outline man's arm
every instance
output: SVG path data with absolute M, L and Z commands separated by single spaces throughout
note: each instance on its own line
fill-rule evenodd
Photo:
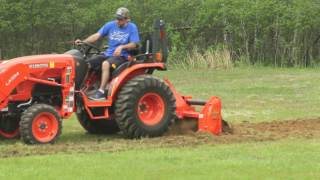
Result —
M 122 45 L 118 46 L 114 52 L 114 54 L 112 55 L 116 56 L 120 56 L 121 55 L 121 51 L 125 49 L 133 49 L 137 47 L 137 44 L 132 42 L 124 45 Z
M 137 43 L 141 42 L 140 41 L 138 30 L 136 26 L 136 25 L 133 24 L 132 27 L 132 29 L 129 36 L 129 43 L 127 44 L 118 46 L 115 51 L 113 55 L 115 56 L 119 56 L 121 55 L 121 51 L 124 49 L 133 49 L 137 47 Z
M 90 43 L 94 43 L 98 40 L 100 39 L 101 35 L 98 33 L 96 33 L 92 35 L 85 39 L 84 42 Z
M 101 35 L 98 33 L 94 33 L 96 34 L 93 34 L 84 40 L 83 41 L 87 43 L 94 43 L 98 40 L 100 39 Z M 80 38 L 79 40 L 78 38 L 75 42 L 76 44 L 80 44 L 81 42 Z
M 137 44 L 132 42 L 130 43 L 129 43 L 125 45 L 121 45 L 119 46 L 123 49 L 133 49 L 137 47 Z

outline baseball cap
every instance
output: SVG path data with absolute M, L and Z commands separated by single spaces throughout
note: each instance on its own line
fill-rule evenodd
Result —
M 117 15 L 115 15 L 117 19 L 128 19 L 129 17 L 129 10 L 128 9 L 124 7 L 121 7 L 117 9 L 116 14 Z

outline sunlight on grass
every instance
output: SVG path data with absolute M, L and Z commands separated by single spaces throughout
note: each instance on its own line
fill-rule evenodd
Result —
M 178 91 L 184 95 L 192 95 L 194 98 L 207 99 L 211 96 L 217 96 L 222 99 L 223 109 L 223 116 L 230 121 L 234 122 L 245 121 L 252 121 L 256 122 L 286 119 L 306 118 L 319 117 L 320 107 L 320 80 L 318 77 L 318 69 L 305 69 L 285 68 L 281 69 L 263 68 L 236 68 L 229 70 L 199 70 L 187 71 L 174 69 L 167 72 L 156 73 L 162 77 L 166 77 L 171 80 Z
M 213 146 L 204 145 L 196 148 L 189 147 L 181 148 L 163 148 L 157 149 L 151 148 L 143 150 L 130 150 L 122 152 L 112 153 L 81 154 L 75 155 L 66 155 L 60 154 L 48 156 L 38 156 L 18 158 L 0 159 L 0 163 L 4 165 L 0 167 L 0 179 L 41 179 L 45 177 L 47 179 L 56 179 L 60 177 L 67 179 L 160 179 L 251 179 L 268 179 L 272 178 L 281 179 L 313 179 L 320 176 L 320 155 L 317 151 L 320 147 L 319 141 L 313 140 L 293 140 L 289 139 L 277 142 L 253 143 Z

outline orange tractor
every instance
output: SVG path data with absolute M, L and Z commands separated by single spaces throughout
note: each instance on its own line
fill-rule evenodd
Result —
M 192 100 L 190 96 L 181 96 L 169 81 L 160 79 L 152 75 L 155 70 L 166 71 L 166 62 L 168 54 L 164 22 L 158 19 L 154 25 L 154 31 L 150 37 L 146 39 L 140 49 L 138 54 L 132 56 L 131 60 L 123 64 L 113 71 L 105 101 L 90 101 L 87 96 L 99 85 L 101 71 L 88 68 L 87 58 L 99 54 L 99 49 L 92 44 L 84 43 L 80 48 L 71 50 L 63 54 L 55 54 L 21 57 L 1 62 L 0 67 L 0 135 L 8 139 L 21 136 L 22 140 L 28 144 L 54 143 L 61 134 L 62 126 L 62 119 L 68 118 L 75 112 L 80 123 L 85 130 L 94 134 L 111 134 L 121 131 L 124 136 L 131 138 L 162 136 L 174 121 L 193 118 L 198 119 L 198 130 L 218 135 L 222 132 L 221 102 L 219 98 L 213 96 L 207 101 Z M 203 109 L 197 113 L 193 105 L 204 105 Z

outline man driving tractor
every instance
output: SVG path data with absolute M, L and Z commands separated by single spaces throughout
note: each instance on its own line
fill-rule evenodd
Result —
M 101 68 L 102 70 L 101 81 L 99 89 L 91 96 L 89 98 L 97 101 L 105 99 L 105 90 L 110 76 L 110 72 L 120 65 L 128 60 L 129 55 L 128 50 L 136 48 L 140 40 L 137 26 L 134 23 L 130 22 L 129 9 L 122 7 L 117 9 L 115 16 L 117 19 L 106 23 L 97 33 L 93 34 L 84 40 L 77 39 L 74 43 L 78 45 L 83 42 L 88 43 L 94 43 L 100 39 L 104 37 L 108 37 L 108 47 L 106 51 L 102 54 L 94 57 L 89 60 L 90 66 L 93 68 Z
M 74 112 L 83 128 L 88 132 L 94 134 L 113 134 L 120 131 L 125 136 L 129 138 L 152 137 L 160 136 L 169 130 L 170 125 L 178 119 L 198 119 L 198 130 L 212 133 L 217 135 L 221 133 L 225 124 L 221 115 L 221 100 L 214 95 L 207 101 L 193 99 L 189 96 L 180 95 L 168 79 L 163 80 L 153 75 L 154 70 L 165 71 L 168 52 L 164 21 L 160 19 L 154 20 L 153 31 L 144 42 L 145 48 L 141 48 L 141 54 L 135 55 L 136 61 L 132 63 L 127 61 L 131 47 L 135 49 L 136 45 L 140 41 L 137 28 L 129 19 L 128 10 L 124 8 L 119 8 L 116 13 L 117 20 L 106 23 L 100 30 L 83 41 L 79 40 L 74 42 L 81 46 L 76 49 L 72 49 L 62 54 L 49 54 L 20 57 L 5 61 L 0 63 L 0 102 L 0 136 L 9 139 L 20 136 L 26 144 L 41 144 L 54 143 L 60 136 L 62 129 L 62 119 L 68 119 Z M 102 54 L 92 43 L 103 37 L 108 37 L 110 47 Z M 91 66 L 102 67 L 102 82 L 98 81 L 101 75 L 95 71 L 97 67 L 89 68 Z M 104 101 L 89 101 L 89 93 L 93 87 L 95 93 L 91 99 Z M 108 94 L 104 93 L 107 83 L 113 75 Z M 195 104 L 204 106 L 200 112 L 196 112 Z M 111 70 L 123 63 L 112 75 Z M 96 48 L 95 52 L 89 51 Z

